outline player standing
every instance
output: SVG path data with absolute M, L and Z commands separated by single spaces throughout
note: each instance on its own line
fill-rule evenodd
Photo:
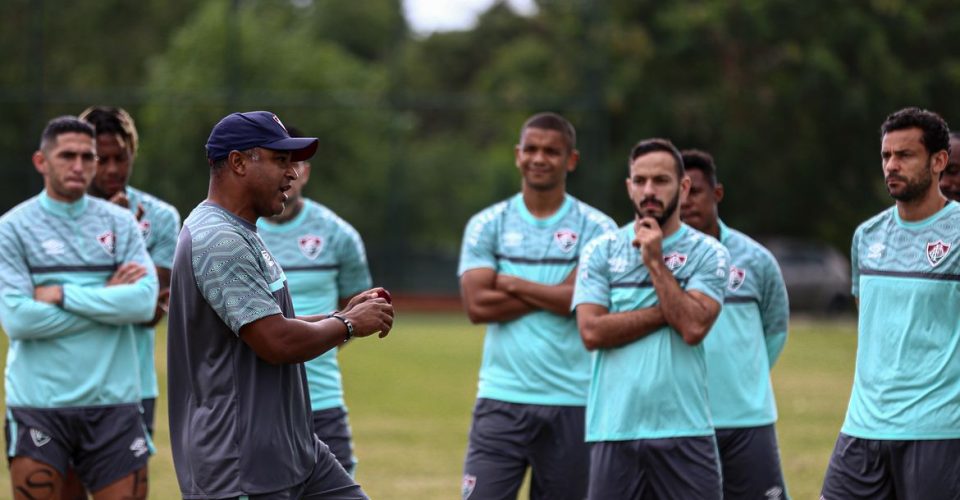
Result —
M 721 310 L 730 260 L 728 252 L 718 241 L 681 223 L 678 205 L 690 186 L 679 151 L 665 139 L 650 139 L 639 142 L 631 152 L 627 192 L 637 214 L 634 221 L 590 243 L 582 252 L 573 303 L 584 345 L 595 351 L 587 412 L 587 441 L 591 443 L 589 488 L 588 497 L 594 500 L 656 498 L 722 498 L 716 443 L 707 396 L 707 375 L 703 341 Z
M 257 223 L 259 234 L 286 274 L 295 311 L 302 316 L 323 314 L 341 308 L 350 297 L 372 286 L 364 246 L 360 236 L 352 226 L 328 208 L 302 196 L 302 191 L 310 178 L 311 162 L 304 160 L 298 164 L 299 177 L 291 182 L 285 210 L 280 214 L 267 218 L 260 218 Z M 337 360 L 338 349 L 333 349 L 305 363 L 312 413 L 313 428 L 320 440 L 327 444 L 347 472 L 353 474 L 356 463 L 353 453 L 352 438 L 343 396 L 341 375 Z M 291 137 L 303 136 L 292 127 L 288 127 Z
M 149 433 L 153 435 L 156 398 L 159 392 L 155 367 L 155 326 L 162 318 L 168 304 L 170 275 L 180 222 L 180 216 L 174 207 L 156 197 L 128 185 L 129 178 L 138 149 L 139 137 L 132 117 L 122 108 L 96 106 L 88 108 L 81 113 L 79 118 L 91 124 L 96 132 L 98 164 L 97 172 L 88 191 L 90 195 L 107 200 L 130 210 L 136 218 L 148 252 L 155 267 L 159 284 L 158 300 L 154 317 L 149 323 L 134 325 L 137 341 L 140 364 L 141 390 L 144 419 Z
M 6 371 L 6 437 L 14 499 L 59 498 L 68 468 L 72 466 L 95 499 L 146 499 L 147 485 L 141 475 L 153 449 L 140 416 L 141 391 L 134 324 L 151 320 L 157 298 L 157 278 L 134 219 L 128 211 L 84 194 L 97 170 L 94 128 L 76 118 L 64 116 L 49 121 L 43 132 L 39 150 L 33 156 L 33 165 L 44 177 L 44 192 L 18 205 L 0 219 L 0 319 L 10 340 Z
M 691 181 L 689 193 L 681 205 L 681 220 L 690 226 L 719 240 L 729 251 L 731 258 L 723 308 L 703 344 L 705 349 L 710 407 L 720 458 L 725 499 L 778 499 L 787 497 L 781 466 L 774 423 L 778 417 L 769 373 L 784 347 L 789 319 L 788 297 L 778 263 L 769 251 L 746 235 L 725 225 L 719 218 L 718 206 L 724 195 L 724 186 L 717 181 L 715 162 L 710 154 L 698 150 L 681 151 L 686 173 Z
M 579 157 L 573 125 L 555 113 L 539 113 L 529 118 L 521 127 L 519 144 L 515 148 L 515 161 L 522 177 L 521 192 L 476 214 L 466 226 L 459 265 L 462 298 L 471 322 L 488 324 L 475 406 L 464 467 L 462 498 L 474 500 L 515 498 L 528 467 L 532 469 L 531 498 L 558 499 L 582 499 L 585 493 L 589 454 L 584 441 L 584 410 L 589 382 L 589 355 L 580 342 L 575 322 L 569 311 L 578 257 L 585 242 L 616 227 L 610 218 L 566 193 L 566 176 L 576 168 Z
M 960 204 L 947 200 L 940 192 L 936 180 L 948 163 L 950 145 L 948 125 L 934 112 L 907 107 L 888 116 L 882 126 L 881 162 L 887 190 L 896 204 L 861 224 L 854 234 L 851 254 L 853 293 L 859 306 L 858 345 L 854 382 L 847 413 L 828 466 L 821 497 L 829 500 L 858 498 L 939 499 L 956 498 L 960 488 L 960 382 L 960 240 Z
M 291 183 L 299 177 L 297 162 L 310 158 L 317 149 L 317 138 L 291 138 L 277 116 L 267 111 L 229 114 L 213 127 L 206 146 L 211 175 L 208 196 L 186 219 L 179 238 L 172 271 L 168 345 L 168 386 L 172 452 L 181 492 L 186 499 L 243 497 L 268 494 L 271 498 L 314 498 L 365 499 L 366 495 L 312 431 L 310 401 L 303 363 L 355 337 L 389 333 L 393 320 L 393 308 L 374 291 L 358 294 L 340 314 L 295 318 L 285 274 L 257 233 L 256 219 L 282 213 Z

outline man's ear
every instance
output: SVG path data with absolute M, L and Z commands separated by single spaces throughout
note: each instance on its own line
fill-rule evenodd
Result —
M 714 192 L 715 198 L 717 203 L 720 203 L 723 199 L 725 193 L 723 183 L 718 183 L 714 188 Z
M 238 176 L 245 176 L 249 158 L 248 156 L 238 151 L 234 150 L 229 153 L 225 166 Z
M 47 163 L 46 158 L 42 152 L 38 150 L 32 156 L 32 162 L 36 170 L 42 175 L 46 175 L 47 171 Z

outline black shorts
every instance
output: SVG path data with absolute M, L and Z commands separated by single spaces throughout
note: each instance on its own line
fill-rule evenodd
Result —
M 9 408 L 5 425 L 8 460 L 18 457 L 26 457 L 51 465 L 65 478 L 70 465 L 75 468 L 79 477 L 88 490 L 96 491 L 146 466 L 148 457 L 153 453 L 153 446 L 143 423 L 139 404 L 56 409 Z
M 938 440 L 874 440 L 858 438 L 841 433 L 831 456 L 821 492 L 821 499 L 870 499 L 931 500 L 960 498 L 960 439 Z
M 149 398 L 141 400 L 142 412 L 142 418 L 147 431 L 152 439 L 154 432 L 155 410 L 156 402 L 156 398 Z
M 721 478 L 714 436 L 621 441 L 608 441 L 591 443 L 589 490 L 587 498 L 594 500 L 636 500 L 677 499 L 720 500 L 722 496 Z
M 342 407 L 336 407 L 312 412 L 313 429 L 317 437 L 329 447 L 331 452 L 335 455 L 338 461 L 349 474 L 354 475 L 357 462 L 353 452 L 352 434 L 346 410 Z
M 316 464 L 310 475 L 305 482 L 291 488 L 272 493 L 235 497 L 236 500 L 296 500 L 309 498 L 339 500 L 370 500 L 361 488 L 344 469 L 330 450 L 328 446 L 318 439 L 315 439 Z
M 584 427 L 585 409 L 581 406 L 554 406 L 517 404 L 481 398 L 477 401 L 473 416 L 461 490 L 462 499 L 477 500 L 515 498 L 524 478 L 527 467 L 531 468 L 531 499 L 569 500 L 582 500 L 586 492 L 586 480 L 589 467 L 589 451 L 584 441 L 585 432 Z
M 748 499 L 778 500 L 788 498 L 782 471 L 774 424 L 765 426 L 745 428 L 725 429 L 716 429 L 716 435 L 722 472 L 724 500 Z

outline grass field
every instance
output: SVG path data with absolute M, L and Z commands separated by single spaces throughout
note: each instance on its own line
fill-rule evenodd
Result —
M 390 500 L 422 500 L 458 498 L 463 454 L 475 392 L 484 328 L 470 325 L 462 314 L 405 314 L 400 310 L 396 328 L 387 339 L 363 338 L 343 350 L 340 357 L 357 454 L 360 459 L 357 477 L 371 498 Z M 785 351 L 773 373 L 780 413 L 778 428 L 782 457 L 791 497 L 799 499 L 816 498 L 826 463 L 844 415 L 853 373 L 856 341 L 853 321 L 827 321 L 795 320 Z M 151 460 L 151 499 L 171 499 L 179 496 L 170 453 L 165 397 L 158 400 L 156 445 L 158 454 Z M 165 391 L 165 332 L 159 331 L 157 356 L 162 395 Z M 9 475 L 5 468 L 0 474 L 0 498 L 10 497 Z

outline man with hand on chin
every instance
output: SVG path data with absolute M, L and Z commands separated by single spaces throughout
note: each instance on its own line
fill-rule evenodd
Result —
M 679 152 L 669 140 L 650 139 L 639 142 L 631 151 L 627 191 L 636 213 L 635 221 L 590 242 L 581 255 L 573 302 L 582 339 L 587 348 L 595 351 L 587 411 L 586 440 L 591 444 L 589 499 L 678 498 L 722 498 L 713 427 L 709 410 L 704 350 L 701 343 L 721 310 L 730 255 L 718 241 L 681 223 L 678 206 L 690 187 Z

